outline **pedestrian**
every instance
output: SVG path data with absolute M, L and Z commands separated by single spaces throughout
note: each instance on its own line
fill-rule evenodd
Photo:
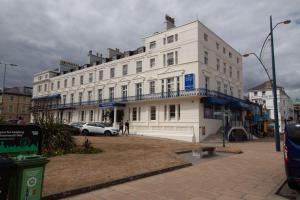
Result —
M 20 115 L 17 122 L 17 125 L 25 125 L 25 123 Z
M 129 134 L 129 121 L 127 120 L 125 124 L 125 131 L 127 137 Z
M 121 122 L 119 124 L 119 134 L 121 131 L 123 136 L 124 134 L 124 128 L 123 130 L 124 126 L 123 121 L 122 119 Z

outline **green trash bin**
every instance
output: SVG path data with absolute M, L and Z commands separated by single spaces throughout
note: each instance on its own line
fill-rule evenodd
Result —
M 19 156 L 11 158 L 15 163 L 17 169 L 12 179 L 11 186 L 9 192 L 9 200 L 39 200 L 42 198 L 42 194 L 43 182 L 45 166 L 48 161 L 45 157 L 38 155 L 19 155 Z

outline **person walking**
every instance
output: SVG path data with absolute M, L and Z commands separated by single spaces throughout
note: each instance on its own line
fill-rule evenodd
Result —
M 127 120 L 125 124 L 125 131 L 127 137 L 129 134 L 129 121 Z
M 124 127 L 123 120 L 121 120 L 121 122 L 119 124 L 119 134 L 121 131 L 123 136 L 124 134 Z

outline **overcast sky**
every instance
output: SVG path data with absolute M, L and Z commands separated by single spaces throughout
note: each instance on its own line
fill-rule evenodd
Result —
M 241 53 L 252 52 L 259 53 L 262 43 L 269 32 L 269 16 L 273 14 L 273 24 L 286 19 L 291 19 L 292 23 L 288 25 L 280 25 L 274 33 L 278 85 L 285 87 L 288 94 L 294 98 L 300 96 L 300 0 L 210 0 L 151 0 L 147 1 L 135 0 L 66 0 L 62 1 L 56 0 L 0 0 L 0 61 L 22 65 L 18 68 L 10 67 L 7 71 L 6 86 L 32 86 L 32 77 L 34 73 L 57 67 L 60 59 L 82 64 L 86 63 L 88 50 L 106 53 L 107 48 L 118 48 L 123 51 L 136 48 L 143 45 L 142 37 L 164 29 L 164 15 L 167 13 L 176 19 L 176 25 L 181 25 L 198 19 Z M 268 79 L 255 57 L 243 58 L 244 75 L 244 91 Z M 267 49 L 263 60 L 266 65 L 270 66 L 270 57 Z M 0 68 L 0 84 L 3 79 L 3 66 Z

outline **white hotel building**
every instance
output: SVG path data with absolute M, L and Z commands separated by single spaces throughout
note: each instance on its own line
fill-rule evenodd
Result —
M 274 120 L 275 119 L 274 114 L 274 97 L 272 89 L 272 85 L 270 81 L 266 81 L 266 82 L 249 89 L 249 99 L 250 101 L 258 104 L 263 106 L 267 111 L 270 118 L 270 119 Z M 294 111 L 293 102 L 286 92 L 285 91 L 283 87 L 277 86 L 277 95 L 278 113 L 278 117 L 280 129 L 281 132 L 283 132 L 285 127 L 285 120 L 289 119 L 294 117 Z
M 129 120 L 131 133 L 163 137 L 189 141 L 200 141 L 210 134 L 216 133 L 221 126 L 220 116 L 213 114 L 225 108 L 232 110 L 234 120 L 242 121 L 242 112 L 246 105 L 242 99 L 243 89 L 243 71 L 241 54 L 210 30 L 198 20 L 176 27 L 173 18 L 166 16 L 166 30 L 158 32 L 144 38 L 144 46 L 132 51 L 121 52 L 117 49 L 109 49 L 109 56 L 105 58 L 100 54 L 94 55 L 91 50 L 88 55 L 89 63 L 83 66 L 61 61 L 59 69 L 45 71 L 35 74 L 33 80 L 33 117 L 46 117 L 49 113 L 66 123 L 82 121 L 89 122 L 109 120 L 116 127 L 121 120 L 125 121 Z

